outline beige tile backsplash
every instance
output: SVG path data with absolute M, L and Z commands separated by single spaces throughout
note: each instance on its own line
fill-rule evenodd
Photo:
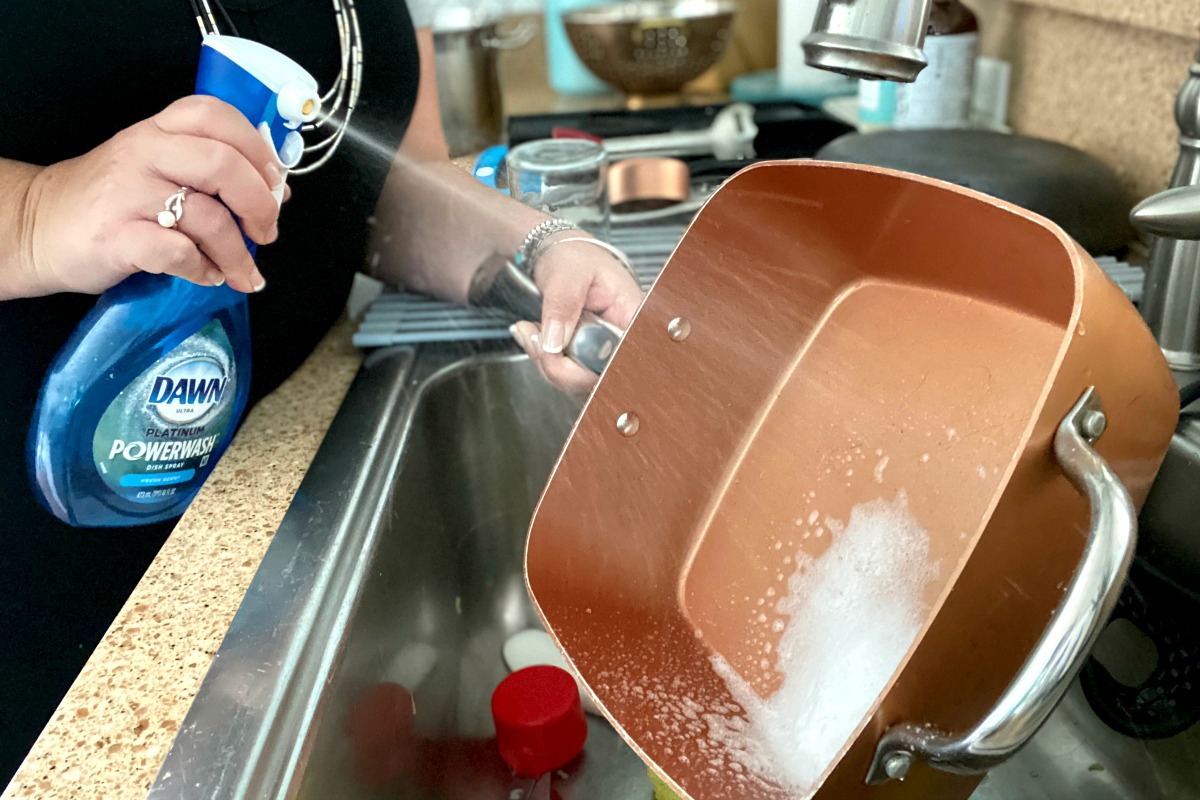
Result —
M 1177 154 L 1177 130 L 1173 116 L 1174 97 L 1196 56 L 1200 33 L 1200 0 L 964 0 L 980 15 L 984 53 L 1010 59 L 1015 67 L 1009 120 L 1018 132 L 1065 142 L 1096 155 L 1114 168 L 1130 191 L 1141 197 L 1164 187 Z

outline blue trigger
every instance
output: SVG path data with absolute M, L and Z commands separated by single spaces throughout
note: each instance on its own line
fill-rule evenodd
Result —
M 266 123 L 270 129 L 272 144 L 277 154 L 281 151 L 286 137 L 289 132 L 278 113 L 278 95 L 272 94 L 265 108 L 260 123 Z

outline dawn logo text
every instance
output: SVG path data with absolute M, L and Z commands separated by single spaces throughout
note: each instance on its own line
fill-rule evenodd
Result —
M 228 380 L 220 364 L 211 358 L 197 357 L 180 363 L 154 378 L 147 402 L 159 417 L 169 424 L 185 424 L 197 421 L 208 414 L 218 406 L 225 392 Z

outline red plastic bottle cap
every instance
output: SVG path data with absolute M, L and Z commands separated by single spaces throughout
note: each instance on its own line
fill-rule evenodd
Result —
M 498 747 L 502 758 L 519 776 L 537 777 L 568 764 L 582 752 L 587 736 L 587 727 L 576 682 L 569 673 L 555 666 L 533 666 L 514 672 L 501 682 L 493 694 L 491 703 Z

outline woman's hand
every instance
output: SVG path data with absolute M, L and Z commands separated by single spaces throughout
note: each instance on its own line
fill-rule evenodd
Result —
M 566 357 L 563 351 L 585 309 L 625 330 L 628 326 L 642 301 L 642 293 L 634 277 L 614 257 L 595 245 L 579 242 L 562 242 L 546 249 L 534 264 L 534 279 L 544 295 L 542 323 L 521 322 L 513 327 L 514 337 L 551 383 L 576 396 L 586 395 L 596 383 L 597 376 Z
M 263 245 L 277 238 L 278 205 L 271 191 L 284 180 L 273 150 L 237 109 L 212 97 L 191 96 L 174 103 L 154 117 L 129 127 L 87 154 L 43 169 L 32 182 L 26 204 L 25 262 L 42 294 L 65 291 L 99 293 L 138 271 L 171 274 L 201 285 L 227 284 L 242 292 L 258 291 L 265 283 L 245 246 L 235 216 L 250 239 Z M 175 228 L 165 228 L 156 221 L 166 199 L 183 187 L 191 188 L 183 204 L 184 211 Z

